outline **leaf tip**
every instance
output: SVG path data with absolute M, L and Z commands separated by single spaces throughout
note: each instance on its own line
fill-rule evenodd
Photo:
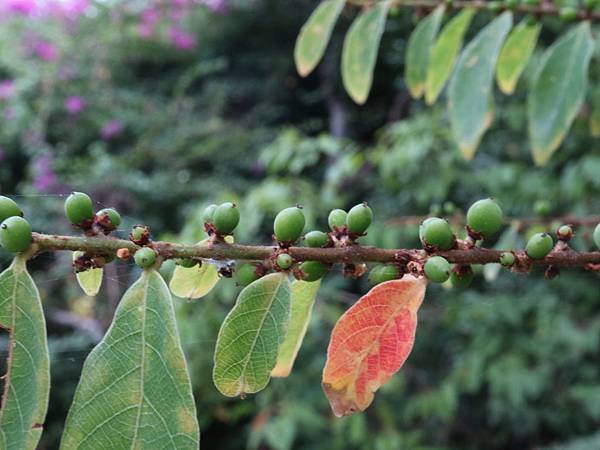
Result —
M 322 387 L 329 401 L 332 411 L 336 417 L 340 418 L 342 417 L 351 415 L 362 410 L 358 406 L 351 398 L 352 397 L 346 395 L 346 388 L 340 390 L 333 387 L 331 383 L 322 383 Z

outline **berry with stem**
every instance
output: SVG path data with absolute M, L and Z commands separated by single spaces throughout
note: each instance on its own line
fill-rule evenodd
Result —
M 293 260 L 291 256 L 286 253 L 282 253 L 277 256 L 277 257 L 276 261 L 277 265 L 280 269 L 285 270 L 289 269 L 292 265 L 293 264 Z
M 529 257 L 533 259 L 543 259 L 549 254 L 552 249 L 554 244 L 551 236 L 547 233 L 536 233 L 531 237 L 527 243 L 526 248 L 526 252 Z
M 106 208 L 98 211 L 97 216 L 99 219 L 105 221 L 105 224 L 112 230 L 117 229 L 121 223 L 121 217 L 119 213 L 113 208 Z
M 305 217 L 300 207 L 296 206 L 287 208 L 279 212 L 275 218 L 274 223 L 274 235 L 278 242 L 292 243 L 297 241 L 300 237 L 303 231 L 305 224 Z
M 500 264 L 505 267 L 510 267 L 514 265 L 515 261 L 515 255 L 511 252 L 503 252 L 500 257 Z
M 362 203 L 357 205 L 350 209 L 347 215 L 346 219 L 346 223 L 348 227 L 348 232 L 361 235 L 365 233 L 369 226 L 371 225 L 373 217 L 373 213 L 370 207 L 366 203 Z
M 494 199 L 489 198 L 477 201 L 470 207 L 467 213 L 467 224 L 469 229 L 485 238 L 489 237 L 496 233 L 502 226 L 503 214 L 501 209 Z
M 449 262 L 444 258 L 440 256 L 434 256 L 429 258 L 426 262 L 424 266 L 424 271 L 427 278 L 431 281 L 438 283 L 442 283 L 448 280 L 450 276 L 451 272 L 451 267 Z
M 0 227 L 0 245 L 10 252 L 17 253 L 25 251 L 30 245 L 32 241 L 32 230 L 30 225 L 27 220 L 19 216 L 12 216 L 3 221 Z
M 313 248 L 320 248 L 325 246 L 329 241 L 328 235 L 321 231 L 312 231 L 305 234 L 305 241 L 307 246 Z
M 335 232 L 335 228 L 342 229 L 346 223 L 347 214 L 345 210 L 339 209 L 334 209 L 329 213 L 328 220 L 328 224 L 331 230 Z
M 303 280 L 309 282 L 313 282 L 318 280 L 322 278 L 327 273 L 328 269 L 326 265 L 319 261 L 305 261 L 300 265 L 300 269 L 303 274 Z
M 94 216 L 92 200 L 87 194 L 79 192 L 74 192 L 68 196 L 65 202 L 65 213 L 67 217 L 73 225 L 84 226 L 92 220 Z
M 221 236 L 230 235 L 234 231 L 238 224 L 240 219 L 240 214 L 236 204 L 231 202 L 227 202 L 220 205 L 214 210 L 213 221 L 216 230 Z
M 369 275 L 368 280 L 370 284 L 375 285 L 388 281 L 393 280 L 399 278 L 399 271 L 397 266 L 391 265 L 385 265 L 381 264 L 376 266 L 371 269 Z
M 143 269 L 147 269 L 151 267 L 155 264 L 157 255 L 154 250 L 148 247 L 143 247 L 135 253 L 134 258 L 136 264 Z
M 434 247 L 440 250 L 448 250 L 453 247 L 455 240 L 454 235 L 447 221 L 441 218 L 433 217 L 425 220 L 420 226 L 419 233 L 421 241 L 424 245 Z

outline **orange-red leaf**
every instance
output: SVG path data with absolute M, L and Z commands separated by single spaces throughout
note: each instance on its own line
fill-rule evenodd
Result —
M 389 281 L 378 285 L 365 295 L 342 316 L 334 327 L 329 345 L 326 365 L 323 374 L 322 384 L 335 415 L 339 417 L 359 411 L 363 411 L 371 404 L 375 392 L 401 368 L 411 351 L 413 346 L 417 322 L 417 312 L 424 298 L 426 283 L 424 278 L 418 279 L 406 274 L 402 279 Z

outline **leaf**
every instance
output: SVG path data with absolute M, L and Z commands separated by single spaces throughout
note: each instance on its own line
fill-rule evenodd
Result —
M 600 89 L 596 89 L 592 94 L 592 109 L 589 120 L 590 132 L 593 137 L 600 137 Z
M 365 295 L 342 316 L 333 329 L 327 355 L 327 361 L 323 373 L 322 385 L 335 415 L 339 417 L 365 410 L 372 402 L 375 392 L 401 368 L 411 351 L 414 341 L 417 322 L 417 312 L 424 298 L 426 283 L 424 278 L 418 279 L 406 274 L 402 279 L 389 281 L 376 286 Z
M 199 430 L 189 376 L 176 325 L 171 295 L 161 276 L 155 270 L 145 272 L 125 293 L 118 307 L 112 324 L 103 340 L 96 346 L 85 361 L 80 381 L 67 418 L 60 448 L 64 450 L 79 449 L 175 448 L 180 449 L 199 449 Z
M 101 287 L 103 279 L 103 268 L 93 268 L 95 269 L 90 269 L 83 272 L 76 272 L 76 278 L 79 285 L 85 293 L 87 295 L 92 297 L 97 295 Z M 73 252 L 73 260 L 77 259 L 78 256 L 80 256 L 79 252 Z
M 495 64 L 503 42 L 512 25 L 512 13 L 507 11 L 500 15 L 484 28 L 479 33 L 464 49 L 457 63 L 456 68 L 449 84 L 448 105 L 452 131 L 464 157 L 468 160 L 472 158 L 484 133 L 491 125 L 493 114 L 492 83 Z
M 317 293 L 320 286 L 320 281 L 308 282 L 297 280 L 291 284 L 291 316 L 289 328 L 280 349 L 276 365 L 270 374 L 274 377 L 286 377 L 290 374 L 299 350 L 301 346 L 308 327 Z
M 46 326 L 39 293 L 27 270 L 25 260 L 17 256 L 9 268 L 0 274 L 0 327 L 9 331 L 9 352 L 0 412 L 0 449 L 26 450 L 35 449 L 41 436 L 48 405 L 50 383 L 49 358 L 46 334 Z
M 216 266 L 203 261 L 202 265 L 198 265 L 188 268 L 178 265 L 175 269 L 169 284 L 170 289 L 173 294 L 179 297 L 187 299 L 198 299 L 208 294 L 219 281 L 219 275 Z
M 587 86 L 587 72 L 593 49 L 593 42 L 590 32 L 589 22 L 583 22 L 557 40 L 545 53 L 540 68 L 535 77 L 528 98 L 529 133 L 534 162 L 540 166 L 545 164 L 564 139 L 584 100 Z
M 452 71 L 457 56 L 462 46 L 464 35 L 468 28 L 475 13 L 474 9 L 464 9 L 452 19 L 451 19 L 441 32 L 431 49 L 426 79 L 425 97 L 427 105 L 432 105 L 437 99 L 444 87 Z
M 380 43 L 390 5 L 390 1 L 384 1 L 361 13 L 351 26 L 345 38 L 342 55 L 342 76 L 345 89 L 354 101 L 359 104 L 364 104 L 368 97 L 373 81 L 373 73 Z
M 517 83 L 531 56 L 536 46 L 541 28 L 540 23 L 528 24 L 528 19 L 523 19 L 512 31 L 508 37 L 499 55 L 496 70 L 496 79 L 499 87 L 502 92 L 508 95 L 512 94 L 516 87 Z
M 409 91 L 413 98 L 418 99 L 424 94 L 427 74 L 430 58 L 430 53 L 434 39 L 438 31 L 445 9 L 445 4 L 440 4 L 424 19 L 419 23 L 412 33 L 408 41 L 406 54 L 405 75 L 405 81 Z
M 324 54 L 333 29 L 347 0 L 324 0 L 316 9 L 302 28 L 297 39 L 294 54 L 296 66 L 299 74 L 304 77 L 310 74 L 318 64 Z
M 227 316 L 220 329 L 215 350 L 213 377 L 214 384 L 222 394 L 231 397 L 261 391 L 268 383 L 271 372 L 276 364 L 278 351 L 284 340 L 290 318 L 290 304 L 291 300 L 290 283 L 286 273 L 274 273 L 259 279 L 242 290 L 233 308 Z

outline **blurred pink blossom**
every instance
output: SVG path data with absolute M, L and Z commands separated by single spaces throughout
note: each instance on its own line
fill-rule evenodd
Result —
M 141 13 L 140 17 L 140 21 L 138 27 L 138 33 L 140 37 L 147 38 L 151 37 L 154 33 L 156 25 L 161 20 L 161 14 L 159 10 L 151 7 L 146 9 Z
M 74 115 L 79 113 L 84 110 L 87 105 L 87 101 L 83 97 L 79 96 L 69 96 L 65 101 L 65 107 L 69 113 Z
M 0 100 L 4 100 L 9 98 L 13 96 L 16 92 L 14 80 L 9 79 L 0 81 Z
M 227 0 L 202 0 L 202 1 L 211 12 L 219 14 L 223 14 L 227 12 L 228 10 L 228 4 Z
M 55 191 L 59 186 L 58 178 L 53 168 L 53 158 L 49 155 L 43 155 L 34 159 L 32 164 L 33 180 L 33 185 L 36 190 L 43 193 Z
M 113 119 L 105 123 L 100 132 L 102 139 L 109 140 L 120 135 L 124 128 L 123 122 L 118 119 Z
M 37 10 L 37 2 L 34 0 L 2 0 L 2 9 L 8 13 L 18 14 L 16 15 L 30 16 L 34 14 Z
M 38 57 L 44 61 L 50 62 L 58 60 L 58 50 L 54 44 L 48 41 L 42 40 L 38 40 L 34 46 L 34 52 Z
M 169 30 L 169 37 L 173 45 L 177 48 L 183 50 L 188 50 L 193 49 L 196 45 L 196 38 L 190 33 L 178 27 L 173 26 Z

